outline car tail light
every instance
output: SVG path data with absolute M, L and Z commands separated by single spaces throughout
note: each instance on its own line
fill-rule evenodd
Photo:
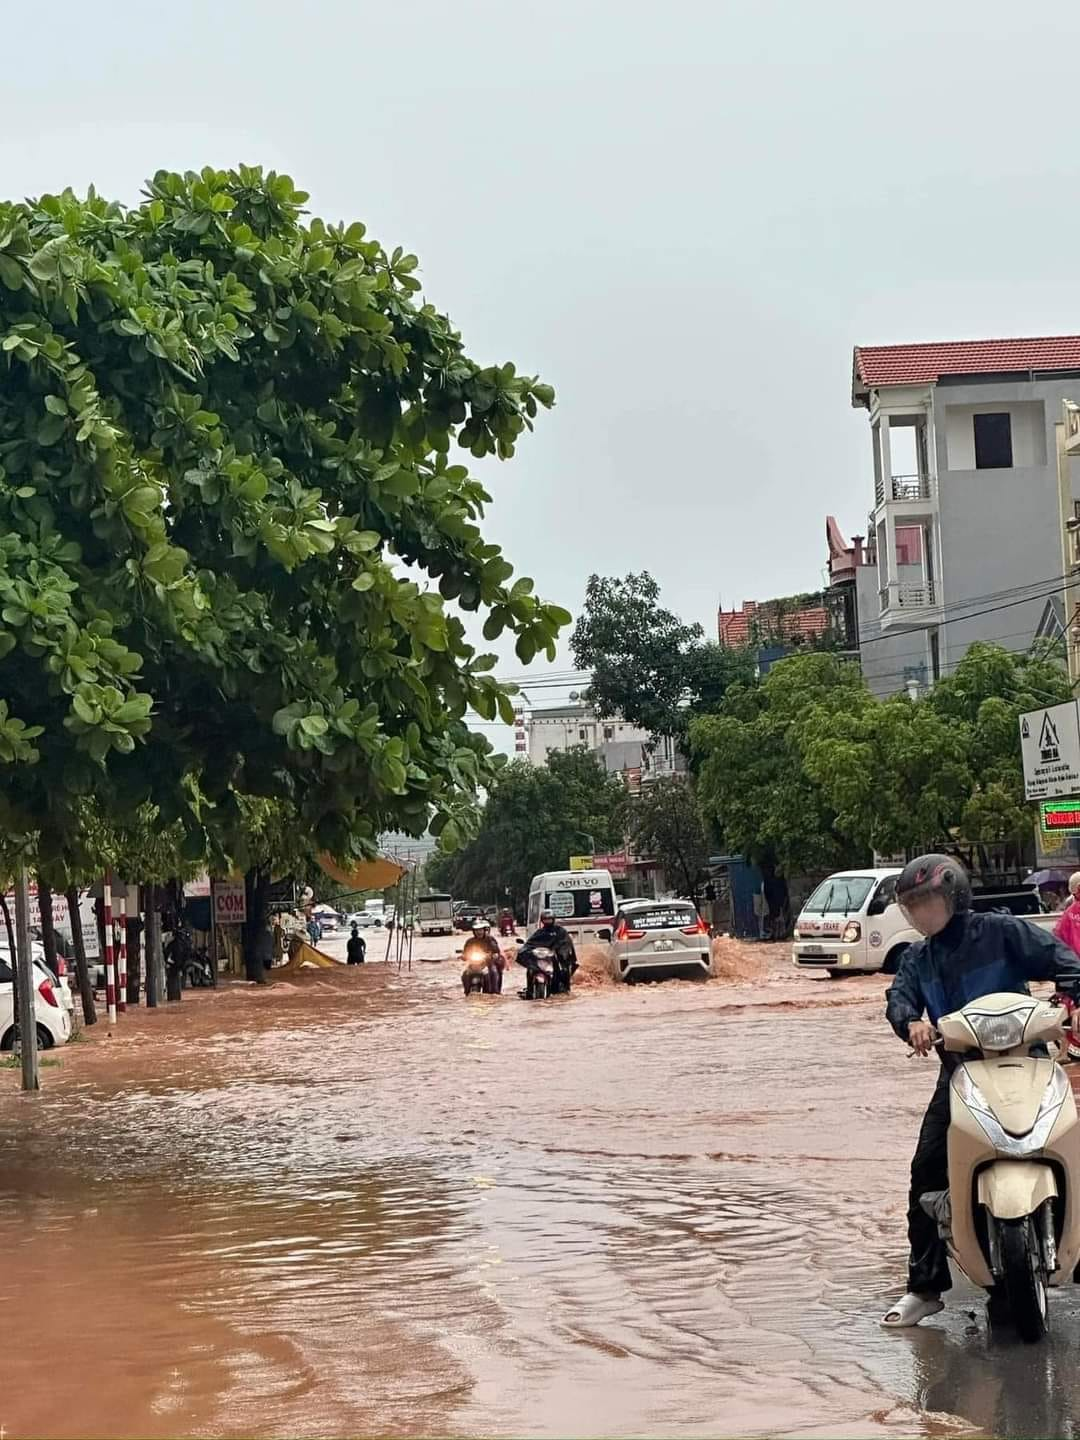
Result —
M 58 1008 L 58 1002 L 51 981 L 46 979 L 42 979 L 38 987 L 38 993 L 47 1004 L 52 1006 Z
M 709 928 L 707 924 L 703 919 L 699 917 L 697 923 L 693 926 L 683 928 L 682 933 L 689 935 L 709 935 Z
M 637 930 L 630 930 L 625 921 L 621 921 L 615 933 L 615 937 L 616 941 L 634 940 L 644 938 L 645 932 Z

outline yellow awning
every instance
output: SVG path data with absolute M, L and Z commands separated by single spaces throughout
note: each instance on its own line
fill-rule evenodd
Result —
M 405 873 L 405 868 L 394 861 L 381 856 L 373 860 L 356 862 L 351 865 L 340 865 L 327 854 L 323 853 L 317 857 L 321 869 L 345 889 L 358 891 L 370 889 L 384 889 L 396 884 Z

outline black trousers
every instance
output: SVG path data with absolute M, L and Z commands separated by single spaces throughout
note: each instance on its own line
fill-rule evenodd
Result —
M 946 1189 L 948 1185 L 947 1136 L 950 1114 L 948 1077 L 942 1073 L 924 1116 L 911 1166 L 911 1180 L 908 1214 L 908 1233 L 910 1249 L 908 1291 L 916 1293 L 944 1293 L 952 1284 L 945 1242 L 939 1238 L 936 1221 L 923 1210 L 919 1202 L 922 1194 Z

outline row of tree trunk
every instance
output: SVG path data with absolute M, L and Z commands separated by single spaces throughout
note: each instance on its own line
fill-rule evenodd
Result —
M 146 1003 L 148 1008 L 156 1008 L 165 992 L 164 967 L 161 955 L 160 892 L 163 887 L 149 885 L 144 888 L 146 958 Z M 77 888 L 71 887 L 65 893 L 71 927 L 76 979 L 81 999 L 84 1024 L 88 1026 L 95 1024 L 98 1018 L 93 983 L 85 948 Z M 140 1003 L 141 985 L 139 958 L 144 923 L 137 914 L 125 916 L 126 944 L 129 961 L 125 999 L 128 1005 L 136 1007 Z M 38 893 L 43 947 L 47 965 L 55 972 L 57 961 L 57 945 L 52 913 L 53 893 L 47 882 L 38 875 Z M 0 895 L 12 955 L 15 951 L 11 920 L 6 903 Z

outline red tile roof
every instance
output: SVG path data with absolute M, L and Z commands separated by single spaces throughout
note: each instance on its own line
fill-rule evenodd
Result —
M 814 605 L 776 617 L 775 602 L 744 602 L 741 610 L 718 611 L 718 636 L 720 645 L 728 647 L 740 647 L 749 643 L 751 625 L 755 620 L 760 622 L 763 629 L 769 631 L 778 629 L 785 638 L 793 640 L 806 640 L 818 638 L 826 631 L 829 621 L 824 606 Z
M 852 401 L 855 406 L 864 403 L 868 390 L 879 386 L 934 383 L 943 375 L 1018 373 L 1080 369 L 1080 336 L 1059 336 L 854 347 Z

